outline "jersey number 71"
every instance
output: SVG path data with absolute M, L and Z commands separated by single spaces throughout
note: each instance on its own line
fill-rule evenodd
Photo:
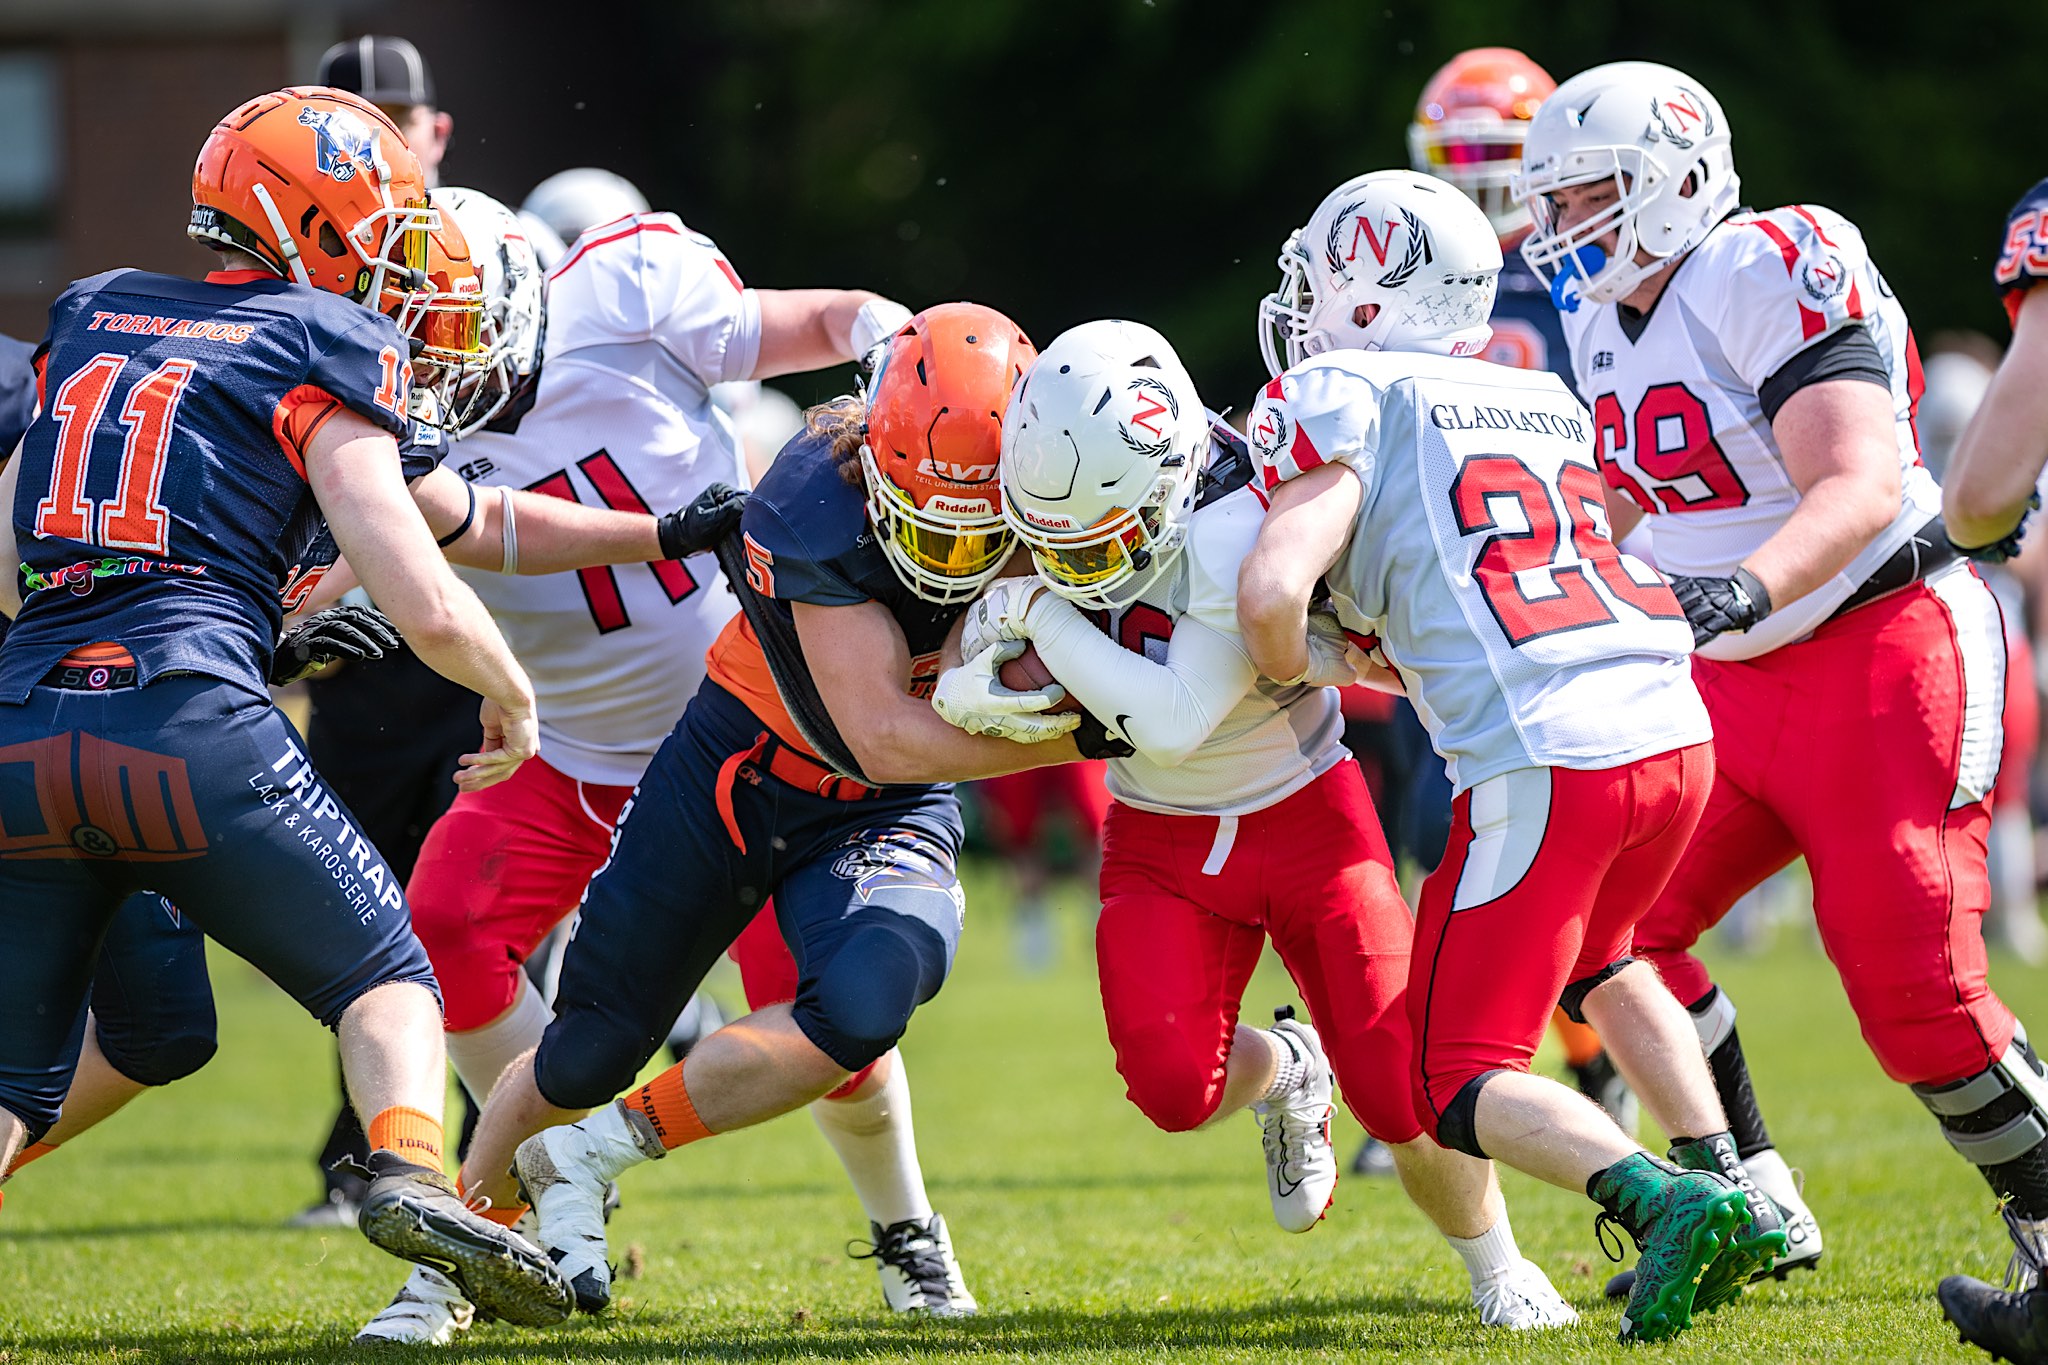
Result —
M 128 388 L 118 419 L 127 432 L 121 446 L 118 484 L 113 499 L 97 504 L 86 495 L 88 469 L 99 424 L 127 357 L 102 352 L 58 385 L 49 411 L 59 430 L 49 489 L 37 506 L 33 530 L 37 536 L 160 555 L 167 554 L 171 517 L 160 497 L 166 457 L 178 407 L 197 365 L 189 358 L 168 359 Z

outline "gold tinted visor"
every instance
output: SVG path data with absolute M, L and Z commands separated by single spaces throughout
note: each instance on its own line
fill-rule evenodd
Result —
M 1036 564 L 1048 581 L 1058 586 L 1087 589 L 1128 576 L 1140 569 L 1133 553 L 1156 537 L 1164 517 L 1164 506 L 1154 503 L 1137 516 L 1125 509 L 1113 513 L 1103 521 L 1081 533 L 1037 533 L 1028 537 Z
M 998 516 L 991 514 L 985 529 L 960 529 L 951 525 L 942 525 L 923 515 L 903 491 L 888 483 L 881 491 L 898 513 L 889 528 L 890 537 L 912 564 L 944 578 L 969 578 L 984 572 L 1008 554 L 1010 535 Z

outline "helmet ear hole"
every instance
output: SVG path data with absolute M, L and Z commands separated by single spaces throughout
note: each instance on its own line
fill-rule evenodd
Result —
M 340 236 L 329 222 L 321 221 L 317 238 L 320 249 L 332 256 L 339 257 L 345 255 L 347 250 Z

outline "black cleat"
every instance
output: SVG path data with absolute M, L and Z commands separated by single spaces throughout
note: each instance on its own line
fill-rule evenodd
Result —
M 1972 1277 L 1957 1275 L 1942 1279 L 1936 1294 L 1945 1318 L 1958 1329 L 1961 1340 L 1986 1350 L 1995 1359 L 2011 1361 L 2018 1365 L 2043 1365 L 2048 1362 L 2048 1290 L 2036 1288 L 2021 1292 L 2004 1291 Z
M 362 1203 L 358 1225 L 368 1240 L 395 1256 L 437 1270 L 454 1282 L 479 1311 L 520 1326 L 549 1326 L 567 1319 L 574 1307 L 570 1286 L 555 1265 L 534 1245 L 514 1231 L 488 1221 L 466 1207 L 451 1181 L 440 1171 L 412 1163 L 391 1151 L 373 1151 L 368 1165 L 373 1178 Z

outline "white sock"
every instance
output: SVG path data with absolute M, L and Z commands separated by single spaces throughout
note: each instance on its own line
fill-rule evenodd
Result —
M 529 978 L 522 971 L 518 975 L 518 993 L 510 1009 L 493 1022 L 477 1029 L 445 1034 L 447 1056 L 472 1099 L 481 1107 L 505 1069 L 522 1054 L 537 1046 L 553 1013 Z
M 1522 1259 L 1513 1234 L 1507 1214 L 1504 1210 L 1493 1226 L 1477 1237 L 1466 1239 L 1446 1235 L 1446 1239 L 1465 1263 L 1474 1288 L 1516 1266 Z
M 932 1214 L 917 1153 L 906 1068 L 899 1051 L 887 1053 L 888 1076 L 883 1085 L 864 1097 L 844 1100 L 818 1100 L 808 1106 L 815 1123 L 838 1156 L 869 1219 L 884 1228 L 906 1220 L 926 1221 Z
M 1301 1086 L 1307 1075 L 1310 1058 L 1291 1039 L 1274 1030 L 1254 1030 L 1264 1039 L 1271 1050 L 1275 1063 L 1274 1079 L 1258 1102 L 1266 1104 L 1276 1103 Z

